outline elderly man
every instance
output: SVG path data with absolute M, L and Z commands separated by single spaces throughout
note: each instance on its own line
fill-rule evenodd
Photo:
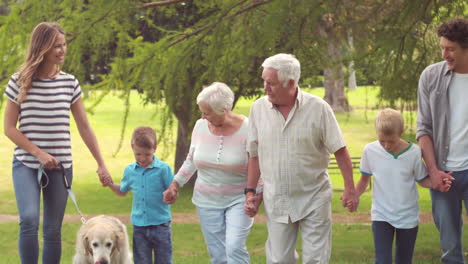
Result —
M 267 263 L 296 263 L 295 247 L 299 229 L 302 235 L 303 263 L 328 263 L 331 252 L 331 209 L 332 189 L 327 170 L 330 153 L 334 153 L 344 178 L 345 189 L 341 202 L 353 212 L 357 206 L 357 197 L 355 193 L 351 161 L 341 132 L 331 107 L 321 98 L 301 91 L 298 86 L 300 75 L 300 62 L 291 54 L 278 54 L 266 59 L 262 65 L 264 69 L 262 75 L 266 96 L 256 101 L 252 106 L 249 119 L 249 138 L 246 146 L 249 153 L 248 177 L 245 210 L 249 216 L 255 215 L 259 204 L 254 189 L 261 175 L 264 184 L 263 197 L 267 219 L 268 237 L 266 244 L 266 253 Z

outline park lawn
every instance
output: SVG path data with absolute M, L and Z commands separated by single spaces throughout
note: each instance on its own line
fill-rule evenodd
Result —
M 358 224 L 334 224 L 332 235 L 332 251 L 330 263 L 339 264 L 349 263 L 358 264 L 373 263 L 373 245 L 372 234 L 370 225 Z M 172 224 L 173 240 L 173 255 L 175 264 L 204 264 L 209 263 L 209 259 L 205 244 L 198 224 Z M 419 231 L 414 254 L 414 264 L 440 263 L 440 251 L 438 241 L 438 232 L 435 231 L 433 224 L 420 224 Z M 18 225 L 10 223 L 0 223 L 0 242 L 2 245 L 0 252 L 2 264 L 14 264 L 19 263 L 19 259 L 17 251 L 17 239 Z M 264 246 L 267 235 L 266 224 L 255 223 L 248 238 L 247 245 L 251 258 L 251 263 L 265 263 Z M 62 259 L 61 264 L 67 264 L 72 263 L 72 259 L 75 252 L 75 244 L 76 234 L 81 224 L 77 222 L 70 223 L 66 222 L 63 227 Z M 131 244 L 132 229 L 131 225 L 127 225 Z M 298 252 L 301 253 L 301 244 L 299 240 L 298 247 Z M 468 243 L 468 238 L 464 236 L 464 243 Z M 464 232 L 468 231 L 465 225 Z
M 129 141 L 134 128 L 141 125 L 151 126 L 160 132 L 162 106 L 144 105 L 139 93 L 131 92 L 130 109 L 121 147 L 118 152 L 125 109 L 124 101 L 120 99 L 118 93 L 110 93 L 94 110 L 94 114 L 88 116 L 100 144 L 105 161 L 115 181 L 119 183 L 124 166 L 134 161 Z M 74 177 L 73 188 L 81 210 L 85 215 L 106 214 L 129 214 L 131 209 L 131 194 L 124 197 L 118 197 L 107 188 L 101 187 L 95 172 L 96 164 L 78 134 L 76 127 L 72 124 L 72 143 L 74 159 Z M 377 89 L 373 87 L 361 87 L 356 91 L 347 91 L 350 104 L 356 109 L 350 113 L 340 113 L 336 114 L 352 157 L 359 157 L 366 143 L 376 140 L 373 122 L 378 102 L 375 96 Z M 357 224 L 350 225 L 334 224 L 332 263 L 370 263 L 372 256 L 372 241 L 369 226 Z M 174 224 L 174 246 L 176 263 L 207 263 L 208 259 L 200 230 L 198 224 Z M 0 214 L 17 214 L 11 178 L 11 159 L 14 145 L 3 135 L 0 146 Z M 439 254 L 436 228 L 431 224 L 424 224 L 421 229 L 417 248 L 428 249 L 415 254 L 418 263 L 436 263 Z M 2 223 L 0 226 L 2 247 L 0 256 L 13 261 L 1 263 L 18 263 L 16 244 L 17 232 L 17 223 Z M 264 253 L 263 248 L 266 237 L 266 228 L 264 224 L 256 224 L 249 238 L 249 248 L 252 255 L 252 263 L 264 263 Z M 73 253 L 75 235 L 80 223 L 64 223 L 64 263 L 70 259 Z M 331 180 L 335 191 L 332 202 L 333 214 L 350 214 L 341 205 L 340 198 L 344 183 L 340 174 L 330 174 Z M 159 145 L 156 153 L 159 158 L 173 166 L 176 129 L 175 125 L 170 131 L 173 137 L 169 140 Z M 191 189 L 184 188 L 178 201 L 172 208 L 172 212 L 183 212 L 196 213 L 191 201 Z M 422 212 L 431 212 L 429 190 L 420 188 L 420 203 Z M 367 191 L 361 198 L 358 214 L 369 214 L 371 202 L 371 192 Z M 234 111 L 248 116 L 250 106 L 255 98 L 247 99 L 241 97 Z M 78 213 L 70 199 L 65 214 L 74 214 Z M 84 103 L 89 107 L 98 96 L 90 92 L 90 98 Z M 415 125 L 410 123 L 407 138 L 413 142 L 414 134 L 411 129 Z M 310 92 L 323 97 L 323 89 L 306 89 Z M 361 175 L 355 171 L 355 183 Z M 0 129 L 3 130 L 3 122 L 0 122 Z

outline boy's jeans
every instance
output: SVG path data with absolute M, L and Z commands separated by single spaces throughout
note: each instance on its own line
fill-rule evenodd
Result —
M 133 244 L 134 264 L 172 264 L 172 245 L 171 222 L 168 222 L 160 225 L 144 226 L 133 226 Z M 154 262 L 152 261 L 153 257 L 153 251 L 154 253 Z
M 468 170 L 453 172 L 452 176 L 456 179 L 452 183 L 451 189 L 447 192 L 440 192 L 431 189 L 432 205 L 432 209 L 434 221 L 440 233 L 440 245 L 443 251 L 441 259 L 441 262 L 445 264 L 457 264 L 465 263 L 462 244 L 462 200 L 465 204 L 465 209 L 467 209 L 468 197 Z
M 19 246 L 19 253 L 22 263 L 34 264 L 38 263 L 39 248 L 38 241 L 38 232 L 40 217 L 40 201 L 41 189 L 38 183 L 37 176 L 37 169 L 33 169 L 26 166 L 21 162 L 14 158 L 12 167 L 13 181 L 20 221 L 20 229 L 18 242 Z M 49 184 L 42 190 L 43 200 L 43 250 L 42 263 L 53 264 L 60 263 L 61 253 L 61 228 L 67 201 L 68 194 L 64 184 L 61 170 L 52 170 L 45 170 L 49 177 Z M 66 172 L 68 181 L 71 185 L 72 179 L 72 168 L 70 167 Z
M 242 202 L 227 208 L 218 209 L 214 208 L 207 208 L 197 207 L 197 210 L 205 241 L 206 242 L 211 259 L 211 264 L 246 264 L 250 263 L 250 258 L 246 246 L 246 240 L 251 228 L 253 224 L 253 218 L 248 217 L 243 210 L 244 203 Z
M 392 264 L 392 252 L 394 237 L 396 241 L 395 260 L 394 264 L 411 264 L 418 231 L 418 226 L 413 228 L 405 229 L 396 228 L 387 222 L 381 221 L 372 221 L 372 228 L 374 240 L 375 254 L 375 264 Z

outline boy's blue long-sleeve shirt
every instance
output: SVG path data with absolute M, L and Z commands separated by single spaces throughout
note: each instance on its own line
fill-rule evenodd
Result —
M 171 220 L 170 205 L 163 202 L 163 193 L 170 185 L 174 177 L 173 173 L 169 165 L 153 156 L 154 158 L 153 163 L 146 168 L 141 167 L 135 162 L 129 165 L 125 168 L 123 178 L 120 185 L 120 191 L 125 192 L 132 191 L 133 195 L 131 218 L 132 224 L 138 226 L 142 226 L 159 225 L 167 222 Z

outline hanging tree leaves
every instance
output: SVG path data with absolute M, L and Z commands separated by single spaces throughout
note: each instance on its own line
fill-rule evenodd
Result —
M 343 86 L 339 83 L 344 76 L 343 67 L 354 59 L 356 70 L 361 72 L 369 81 L 382 86 L 380 97 L 391 105 L 414 105 L 416 100 L 417 79 L 425 66 L 438 60 L 437 38 L 434 34 L 435 26 L 449 17 L 466 14 L 467 4 L 464 0 L 393 0 L 328 0 L 324 1 L 308 0 L 197 0 L 187 1 L 175 0 L 153 1 L 115 0 L 66 0 L 58 2 L 51 0 L 30 0 L 26 1 L 7 1 L 0 9 L 0 81 L 3 89 L 9 77 L 21 63 L 29 35 L 33 27 L 41 21 L 57 21 L 64 27 L 70 44 L 64 69 L 77 76 L 86 89 L 102 90 L 100 100 L 104 100 L 109 91 L 121 91 L 122 99 L 127 100 L 131 89 L 135 89 L 142 93 L 142 100 L 146 103 L 166 105 L 162 121 L 164 131 L 157 134 L 169 137 L 171 124 L 177 124 L 176 169 L 180 166 L 188 150 L 190 133 L 195 121 L 199 116 L 195 99 L 202 87 L 216 81 L 223 81 L 233 88 L 237 99 L 241 96 L 257 96 L 262 95 L 261 64 L 266 57 L 281 52 L 294 53 L 301 62 L 303 80 L 327 69 L 339 74 L 330 74 L 327 80 L 336 85 L 336 95 L 339 100 L 346 99 Z M 350 31 L 353 35 L 353 49 L 349 48 L 347 40 Z M 127 114 L 131 106 L 127 104 Z M 336 101 L 331 97 L 331 104 Z

